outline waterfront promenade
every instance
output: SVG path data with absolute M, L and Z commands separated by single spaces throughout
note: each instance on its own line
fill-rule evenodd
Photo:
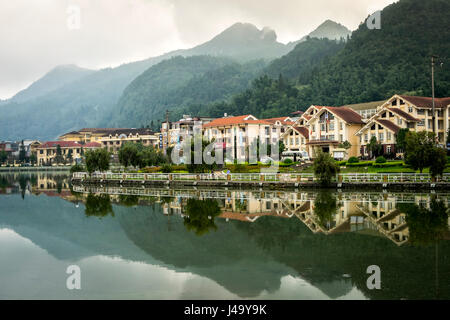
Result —
M 72 180 L 73 184 L 96 185 L 131 186 L 150 186 L 154 185 L 177 186 L 207 186 L 230 187 L 263 187 L 276 189 L 306 187 L 321 187 L 320 181 L 312 173 L 231 173 L 227 174 L 183 173 L 94 173 L 90 175 L 84 172 L 73 173 Z M 433 179 L 429 174 L 407 173 L 341 173 L 332 178 L 332 182 L 328 187 L 345 188 L 401 188 L 450 189 L 450 174 L 445 174 L 441 177 Z

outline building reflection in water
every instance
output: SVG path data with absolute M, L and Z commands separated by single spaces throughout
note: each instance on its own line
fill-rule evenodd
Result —
M 383 236 L 400 246 L 408 242 L 410 235 L 407 219 L 408 213 L 403 205 L 407 204 L 419 209 L 427 210 L 432 214 L 431 208 L 433 203 L 442 203 L 445 208 L 445 215 L 446 231 L 440 233 L 442 238 L 450 239 L 448 210 L 450 201 L 450 194 L 407 193 L 369 192 L 363 193 L 357 192 L 279 191 L 219 190 L 203 189 L 159 189 L 104 187 L 90 188 L 82 186 L 74 186 L 74 190 L 84 195 L 91 193 L 111 195 L 111 200 L 121 205 L 120 199 L 125 195 L 133 195 L 137 197 L 137 202 L 141 205 L 160 203 L 163 209 L 163 213 L 168 216 L 177 215 L 187 219 L 191 215 L 186 211 L 190 199 L 205 201 L 215 200 L 220 208 L 220 213 L 217 217 L 227 221 L 236 220 L 251 223 L 262 217 L 269 216 L 285 219 L 299 219 L 315 234 L 323 234 L 327 235 L 335 233 L 356 232 L 370 235 Z
M 22 197 L 27 194 L 58 196 L 77 205 L 81 202 L 86 205 L 86 214 L 90 216 L 105 216 L 114 213 L 110 203 L 128 206 L 149 205 L 160 204 L 164 215 L 169 216 L 178 215 L 185 219 L 187 227 L 193 227 L 199 235 L 210 229 L 214 229 L 214 219 L 235 220 L 251 223 L 262 217 L 269 216 L 284 219 L 299 219 L 315 234 L 323 234 L 327 235 L 335 233 L 356 232 L 370 235 L 383 236 L 399 246 L 409 242 L 410 238 L 410 229 L 408 225 L 408 215 L 412 220 L 415 216 L 413 211 L 428 211 L 432 215 L 433 203 L 442 203 L 445 209 L 434 228 L 442 228 L 442 219 L 446 227 L 439 232 L 439 238 L 450 239 L 450 219 L 449 215 L 450 193 L 428 193 L 406 192 L 401 193 L 387 192 L 339 192 L 308 190 L 285 191 L 206 189 L 187 188 L 183 189 L 155 188 L 143 188 L 71 186 L 69 177 L 64 174 L 31 173 L 25 174 L 0 175 L 0 193 L 22 193 Z M 204 216 L 209 217 L 211 225 L 201 232 L 201 225 L 208 225 L 207 221 L 201 222 L 202 215 L 195 211 L 209 210 L 213 204 L 188 203 L 190 199 L 209 202 L 212 198 L 220 210 L 217 215 L 206 211 Z M 432 221 L 429 226 L 422 226 L 433 228 Z M 433 233 L 429 230 L 425 230 L 429 234 Z M 191 218 L 194 211 L 195 219 Z M 427 224 L 422 221 L 420 225 Z

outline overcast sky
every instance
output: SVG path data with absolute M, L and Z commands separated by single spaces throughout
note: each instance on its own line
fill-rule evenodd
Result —
M 57 65 L 66 64 L 75 64 L 84 68 L 98 69 L 159 55 L 172 50 L 191 47 L 207 41 L 217 34 L 236 22 L 247 22 L 255 24 L 259 29 L 267 25 L 276 31 L 279 41 L 284 43 L 297 40 L 310 32 L 327 19 L 336 21 L 354 30 L 367 15 L 386 6 L 396 0 L 12 0 L 0 0 L 0 99 L 8 98 L 29 85 Z M 77 16 L 78 7 L 80 13 L 79 26 Z

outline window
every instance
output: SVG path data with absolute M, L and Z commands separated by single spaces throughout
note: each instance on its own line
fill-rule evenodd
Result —
M 270 128 L 269 127 L 265 127 L 265 134 L 268 135 L 269 135 L 270 132 L 269 131 Z
M 343 136 L 341 133 L 340 136 L 339 141 L 342 142 L 343 142 Z
M 326 125 L 322 123 L 320 126 L 321 127 L 321 131 L 326 131 Z
M 391 152 L 391 146 L 390 145 L 386 147 L 388 148 L 386 149 L 388 154 L 392 153 Z
M 294 145 L 294 139 L 292 138 L 290 138 L 290 145 Z
M 285 128 L 283 126 L 281 129 L 281 133 L 284 133 L 285 132 Z
M 276 133 L 277 131 L 278 130 L 274 127 L 273 129 L 272 127 L 272 133 Z
M 315 125 L 312 125 L 312 131 L 314 134 L 315 130 Z
M 335 137 L 334 135 L 329 135 L 329 140 L 330 140 L 334 141 Z
M 402 119 L 400 118 L 399 117 L 397 121 L 398 125 L 402 125 L 403 123 Z
M 423 109 L 418 109 L 417 112 L 418 115 L 425 115 L 425 110 Z
M 409 107 L 408 110 L 409 113 L 413 113 L 413 108 L 411 107 Z
M 364 137 L 364 139 L 367 143 L 368 141 L 368 134 L 365 134 Z
M 305 144 L 305 139 L 303 138 L 301 138 L 301 143 L 304 144 Z
M 294 140 L 296 140 L 296 145 L 299 145 L 299 138 L 298 137 Z
M 420 123 L 419 121 L 417 125 L 420 126 L 425 126 L 425 120 L 421 120 Z
M 392 136 L 391 132 L 388 132 L 387 135 L 387 139 L 389 142 L 392 138 Z
M 334 131 L 334 122 L 330 122 L 329 126 L 329 130 L 332 131 Z
M 379 133 L 379 141 L 384 141 L 384 133 Z
M 343 122 L 340 122 L 339 125 L 339 129 L 342 130 L 343 130 Z
M 432 126 L 432 120 L 430 120 L 432 119 L 428 120 L 428 128 L 431 129 L 432 129 L 433 124 Z

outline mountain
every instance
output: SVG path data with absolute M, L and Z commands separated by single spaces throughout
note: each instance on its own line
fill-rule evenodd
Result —
M 9 100 L 13 102 L 19 103 L 35 98 L 42 96 L 50 92 L 62 87 L 67 84 L 95 72 L 96 71 L 92 70 L 81 68 L 75 65 L 64 65 L 56 67 L 46 74 L 43 77 L 36 81 L 27 88 L 19 92 Z
M 54 139 L 59 135 L 69 131 L 85 127 L 97 127 L 110 125 L 116 120 L 115 107 L 125 88 L 135 79 L 147 69 L 163 61 L 176 56 L 190 57 L 196 55 L 208 55 L 226 57 L 245 63 L 250 60 L 261 59 L 273 59 L 281 56 L 289 51 L 290 47 L 277 42 L 275 32 L 267 28 L 260 30 L 250 24 L 238 23 L 227 29 L 217 36 L 205 43 L 190 49 L 173 51 L 160 56 L 122 65 L 118 67 L 104 69 L 94 72 L 90 72 L 79 78 L 69 76 L 65 81 L 51 72 L 29 88 L 17 95 L 16 99 L 11 99 L 1 103 L 0 114 L 0 139 L 17 140 L 28 138 L 34 138 L 43 140 Z M 222 97 L 246 87 L 241 87 L 234 90 L 233 85 L 225 91 Z M 61 81 L 48 81 L 43 78 L 57 79 Z M 202 72 L 192 72 L 198 76 Z M 141 123 L 133 123 L 134 127 Z M 62 67 L 56 70 L 66 69 Z
M 311 72 L 324 60 L 336 54 L 345 47 L 345 42 L 325 39 L 307 38 L 306 40 L 297 44 L 295 48 L 286 55 L 271 62 L 269 66 L 264 70 L 268 75 L 274 78 L 279 76 L 281 74 L 287 78 L 297 80 L 302 83 L 307 83 L 306 79 L 311 76 Z
M 324 39 L 335 40 L 342 40 L 340 39 L 347 40 L 351 36 L 352 32 L 346 27 L 339 23 L 335 22 L 331 20 L 327 20 L 317 27 L 317 28 L 307 35 L 301 38 L 300 40 L 288 43 L 287 46 L 293 48 L 300 43 L 305 41 L 310 38 Z
M 231 95 L 247 88 L 250 82 L 263 68 L 266 64 L 261 60 L 244 64 L 240 64 L 228 58 L 208 56 L 199 56 L 185 57 L 178 56 L 162 62 L 150 68 L 132 82 L 124 91 L 114 112 L 115 117 L 111 124 L 119 127 L 150 124 L 152 120 L 163 119 L 165 110 L 168 109 L 178 116 L 182 115 L 182 108 L 191 105 L 214 102 L 220 100 L 229 98 Z
M 283 44 L 276 41 L 277 37 L 275 31 L 267 27 L 260 30 L 252 24 L 248 23 L 236 23 L 209 41 L 203 44 L 189 50 L 179 51 L 180 55 L 206 55 L 232 57 L 238 60 L 245 61 L 260 59 L 271 59 L 279 57 L 290 51 L 291 47 Z
M 382 12 L 382 29 L 368 29 L 366 22 L 362 23 L 349 40 L 342 44 L 333 44 L 324 40 L 310 39 L 297 45 L 293 52 L 273 62 L 266 70 L 271 77 L 263 76 L 254 80 L 252 86 L 245 91 L 234 96 L 226 102 L 204 105 L 198 108 L 204 115 L 216 115 L 219 110 L 233 114 L 253 114 L 258 117 L 272 117 L 285 115 L 295 110 L 303 110 L 312 104 L 339 106 L 350 104 L 384 100 L 395 94 L 402 94 L 431 96 L 431 54 L 441 56 L 440 61 L 446 62 L 450 48 L 450 31 L 447 26 L 450 21 L 450 2 L 446 0 L 402 0 L 386 7 Z M 436 97 L 450 96 L 450 73 L 448 68 L 438 62 L 435 75 Z M 282 78 L 277 77 L 281 72 Z

